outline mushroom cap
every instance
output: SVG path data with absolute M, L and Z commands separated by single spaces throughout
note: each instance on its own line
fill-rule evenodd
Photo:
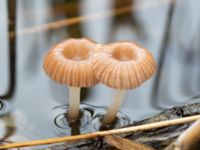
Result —
M 66 84 L 70 86 L 79 87 L 89 87 L 96 84 L 98 82 L 97 81 L 93 72 L 92 67 L 92 59 L 91 59 L 93 52 L 94 52 L 96 43 L 90 40 L 84 38 L 80 39 L 78 39 L 70 38 L 58 44 L 51 49 L 47 54 L 44 59 L 43 66 L 43 68 L 46 74 L 52 79 L 62 84 Z
M 118 42 L 107 45 L 101 46 L 96 47 L 97 51 L 93 56 L 93 69 L 97 79 L 102 83 L 112 88 L 121 89 L 130 89 L 135 88 L 139 86 L 148 79 L 155 73 L 156 69 L 156 63 L 152 55 L 149 51 L 142 47 L 134 43 L 130 42 Z

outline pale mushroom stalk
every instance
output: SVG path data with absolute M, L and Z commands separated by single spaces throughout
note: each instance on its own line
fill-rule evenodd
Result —
M 109 107 L 102 121 L 102 125 L 106 125 L 110 124 L 115 120 L 116 116 L 117 113 L 121 106 L 124 99 L 124 97 L 127 91 L 125 90 L 116 90 L 114 97 L 114 98 L 111 105 Z
M 69 105 L 68 114 L 67 112 L 68 119 L 72 121 L 77 119 L 79 117 L 79 113 L 80 99 L 80 92 L 81 88 L 79 87 L 74 87 L 70 86 L 69 89 Z

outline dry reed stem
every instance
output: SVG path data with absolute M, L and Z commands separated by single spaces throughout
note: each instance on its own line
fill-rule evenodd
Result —
M 36 26 L 30 28 L 24 29 L 18 31 L 17 35 L 32 34 L 36 32 L 40 32 L 44 31 L 57 29 L 62 28 L 68 26 L 75 25 L 81 22 L 94 20 L 103 18 L 104 19 L 115 15 L 116 16 L 124 14 L 130 12 L 131 10 L 135 10 L 145 8 L 160 7 L 158 6 L 162 5 L 175 2 L 173 1 L 175 0 L 159 0 L 161 1 L 147 2 L 143 2 L 133 7 L 134 6 L 123 6 L 123 7 L 112 10 L 105 11 L 92 14 L 88 15 L 75 17 L 61 20 L 49 23 Z M 10 38 L 14 38 L 16 35 L 15 33 L 11 32 L 10 33 Z
M 23 142 L 14 143 L 10 144 L 1 145 L 0 148 L 1 149 L 13 148 L 26 147 L 51 144 L 66 142 L 81 140 L 94 138 L 98 137 L 102 137 L 107 135 L 120 134 L 132 132 L 148 130 L 158 128 L 175 125 L 187 123 L 200 119 L 200 115 L 195 115 L 193 116 L 187 117 L 171 120 L 158 122 L 141 125 L 130 127 L 123 128 L 119 129 L 115 129 L 106 131 L 101 131 L 90 133 L 79 135 L 63 137 L 54 138 L 38 140 Z

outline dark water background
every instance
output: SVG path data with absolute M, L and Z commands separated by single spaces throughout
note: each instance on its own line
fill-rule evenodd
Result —
M 143 45 L 151 51 L 155 57 L 159 67 L 155 76 L 140 87 L 134 90 L 130 90 L 126 96 L 125 101 L 121 109 L 122 118 L 129 118 L 128 123 L 136 121 L 155 114 L 168 108 L 187 102 L 194 97 L 200 95 L 200 0 L 124 0 L 123 2 L 119 0 L 86 0 L 67 1 L 61 0 L 36 0 L 32 1 L 22 0 L 0 0 L 0 96 L 1 100 L 0 105 L 0 137 L 2 140 L 15 141 L 22 141 L 68 135 L 70 134 L 69 129 L 63 128 L 62 115 L 65 111 L 68 100 L 68 90 L 67 86 L 58 84 L 47 77 L 43 71 L 42 66 L 43 57 L 50 47 L 60 41 L 69 37 L 88 37 L 100 43 L 106 43 L 123 40 L 135 41 Z M 99 84 L 91 88 L 82 90 L 82 103 L 85 103 L 81 107 L 86 108 L 96 114 L 105 112 L 105 109 L 111 102 L 113 90 L 103 85 Z M 100 13 L 91 19 L 84 19 L 79 22 L 60 26 L 54 26 L 49 23 L 84 16 L 89 16 Z M 132 10 L 113 16 L 114 10 L 127 7 Z M 95 130 L 93 123 L 90 128 L 81 130 L 81 132 L 86 132 Z M 55 123 L 55 118 L 60 118 Z

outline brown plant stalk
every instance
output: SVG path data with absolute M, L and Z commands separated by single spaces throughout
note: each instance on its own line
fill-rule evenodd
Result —
M 200 115 L 195 115 L 193 116 L 187 117 L 171 120 L 164 121 L 147 124 L 130 127 L 123 128 L 119 129 L 115 129 L 106 131 L 101 131 L 79 135 L 63 137 L 54 138 L 37 140 L 31 141 L 14 143 L 10 144 L 0 145 L 0 149 L 17 148 L 22 147 L 26 147 L 51 144 L 66 142 L 82 140 L 86 139 L 90 139 L 98 137 L 102 137 L 108 135 L 120 134 L 133 132 L 140 131 L 150 130 L 153 129 L 160 128 L 168 126 L 177 125 L 192 122 L 198 119 L 200 119 Z

